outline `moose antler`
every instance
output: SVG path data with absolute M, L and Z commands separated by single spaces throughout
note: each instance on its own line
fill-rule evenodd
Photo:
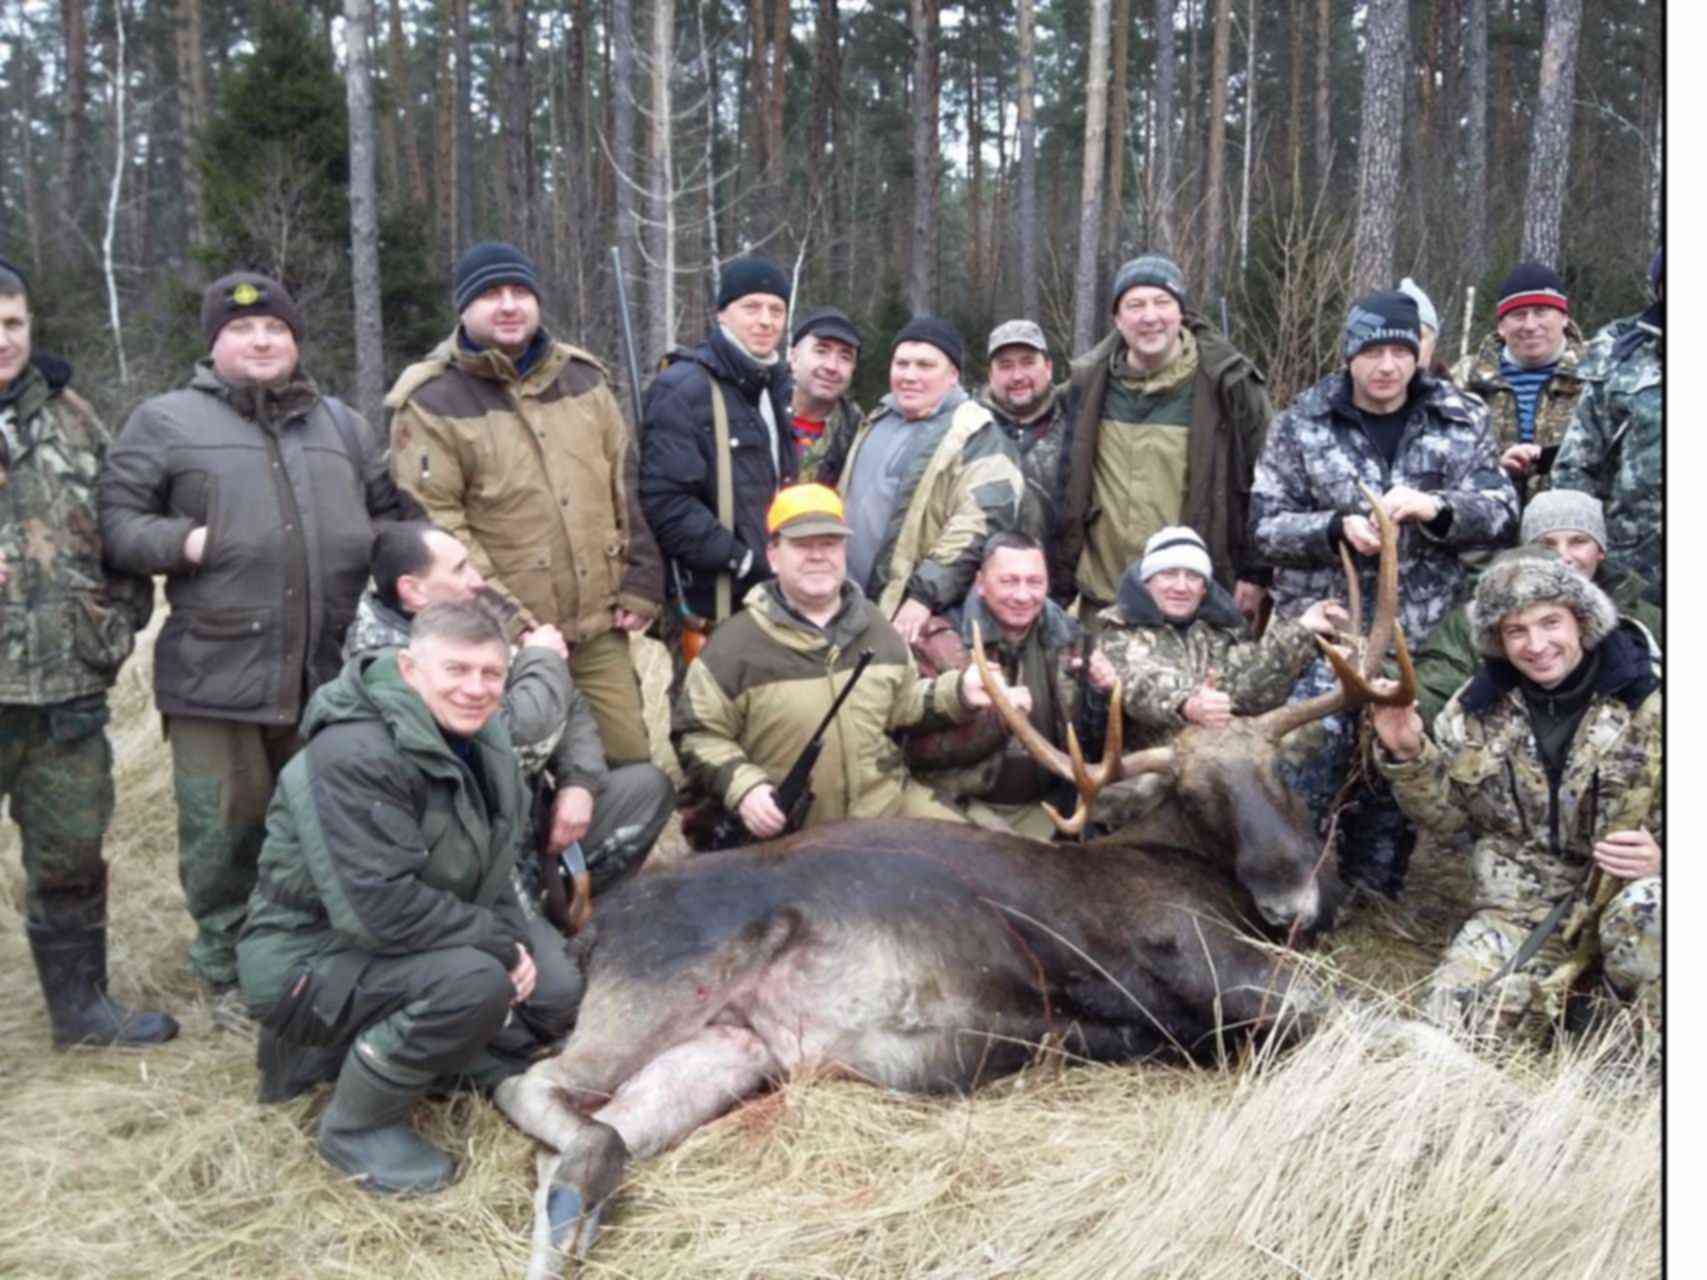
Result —
M 1341 651 L 1318 636 L 1317 642 L 1341 682 L 1338 689 L 1273 710 L 1258 719 L 1258 726 L 1276 742 L 1294 729 L 1319 718 L 1368 703 L 1402 706 L 1415 701 L 1416 679 L 1402 628 L 1397 621 L 1398 588 L 1397 527 L 1374 493 L 1361 483 L 1358 487 L 1368 501 L 1381 538 L 1376 611 L 1362 656 L 1361 669 L 1354 668 Z M 1361 625 L 1361 595 L 1357 576 L 1350 557 L 1342 543 L 1341 556 L 1347 578 L 1349 603 L 1354 633 Z M 1396 689 L 1379 693 L 1371 685 L 1390 644 L 1393 648 L 1400 675 Z
M 1067 753 L 1063 753 L 1043 736 L 1027 717 L 1020 713 L 1007 696 L 1005 682 L 990 670 L 977 621 L 972 622 L 972 657 L 1000 718 L 1039 764 L 1075 786 L 1079 796 L 1071 817 L 1064 817 L 1046 801 L 1043 806 L 1060 832 L 1073 837 L 1083 833 L 1094 797 L 1106 786 L 1122 777 L 1125 763 L 1119 754 L 1122 736 L 1120 683 L 1113 687 L 1103 757 L 1095 769 L 1086 766 L 1073 724 L 1067 724 Z

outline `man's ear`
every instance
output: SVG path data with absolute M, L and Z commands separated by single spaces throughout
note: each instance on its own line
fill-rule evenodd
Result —
M 419 668 L 419 662 L 415 654 L 407 647 L 402 647 L 397 654 L 397 664 L 399 673 L 403 680 L 413 687 Z
M 396 584 L 396 597 L 405 612 L 412 615 L 424 608 L 427 602 L 419 584 L 419 579 L 416 575 L 404 574 L 398 577 Z

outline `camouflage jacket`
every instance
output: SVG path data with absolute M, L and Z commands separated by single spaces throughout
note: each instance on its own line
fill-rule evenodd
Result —
M 1461 604 L 1446 616 L 1414 654 L 1413 661 L 1417 679 L 1417 704 L 1424 723 L 1430 730 L 1451 696 L 1473 676 L 1481 659 L 1469 621 L 1467 604 Z M 1661 659 L 1658 639 L 1663 633 L 1663 611 L 1646 600 L 1646 583 L 1634 574 L 1611 580 L 1604 564 L 1594 579 L 1618 608 L 1621 615 L 1641 626 L 1650 640 L 1650 648 L 1656 663 Z
M 1064 459 L 1077 400 L 1069 383 L 1050 387 L 1048 408 L 1027 423 L 1018 422 L 1002 407 L 987 384 L 978 397 L 1017 450 L 1024 488 L 1017 528 L 1037 540 L 1045 550 L 1046 564 L 1056 563 L 1065 477 Z M 1051 579 L 1051 595 L 1058 603 L 1069 603 L 1074 595 L 1072 578 L 1067 576 Z
M 1662 519 L 1663 515 L 1663 330 L 1640 316 L 1614 322 L 1594 337 L 1580 371 L 1586 387 L 1564 437 L 1551 475 L 1554 487 L 1591 492 L 1603 501 L 1608 539 L 1608 565 L 1616 572 L 1636 572 L 1649 582 L 1655 603 L 1663 599 Z
M 1122 683 L 1127 749 L 1161 745 L 1187 725 L 1179 709 L 1214 667 L 1217 687 L 1231 696 L 1235 714 L 1254 715 L 1282 705 L 1297 676 L 1318 652 L 1311 632 L 1296 622 L 1275 618 L 1261 640 L 1250 640 L 1245 620 L 1224 588 L 1212 581 L 1194 620 L 1183 629 L 1168 622 L 1141 583 L 1135 565 L 1122 577 L 1117 602 L 1098 615 L 1104 624 L 1097 644 L 1113 665 Z
M 0 589 L 0 703 L 46 707 L 107 690 L 133 648 L 134 635 L 146 625 L 154 605 L 151 579 L 119 574 L 104 568 L 97 484 L 111 438 L 88 404 L 68 388 L 71 366 L 51 356 L 36 356 L 0 399 L 0 551 L 7 577 Z
M 609 773 L 596 723 L 583 695 L 572 684 L 567 664 L 553 650 L 523 646 L 512 654 L 501 710 L 524 774 L 531 782 L 547 764 L 558 787 L 579 786 L 595 793 Z M 363 594 L 343 646 L 344 661 L 388 647 L 402 647 L 410 641 L 410 617 L 384 603 L 372 589 Z
M 801 455 L 798 476 L 800 482 L 814 482 L 834 488 L 838 485 L 853 439 L 863 420 L 864 414 L 857 404 L 844 395 L 825 422 L 822 434 L 805 447 Z
M 922 675 L 931 676 L 970 665 L 973 624 L 977 624 L 989 661 L 1002 670 L 1009 684 L 1030 689 L 1033 703 L 1029 719 L 1051 743 L 1065 749 L 1067 725 L 1071 724 L 1089 759 L 1098 759 L 1106 730 L 1109 698 L 1081 680 L 1074 666 L 1084 632 L 1078 621 L 1051 600 L 1019 644 L 1009 644 L 979 595 L 974 592 L 959 610 L 930 619 L 913 648 Z M 1070 806 L 1073 788 L 1040 771 L 1027 749 L 1010 732 L 992 707 L 959 727 L 906 734 L 902 741 L 908 767 L 936 791 L 949 795 L 974 797 L 999 804 L 1024 804 L 1046 798 Z
M 1622 626 L 1603 642 L 1601 666 L 1592 700 L 1577 728 L 1556 790 L 1549 782 L 1514 669 L 1501 660 L 1485 660 L 1470 684 L 1451 700 L 1437 722 L 1435 738 L 1416 760 L 1399 764 L 1380 747 L 1374 753 L 1402 808 L 1414 821 L 1444 837 L 1466 830 L 1474 839 L 1475 908 L 1498 910 L 1535 923 L 1556 903 L 1583 886 L 1595 840 L 1614 830 L 1645 828 L 1662 843 L 1662 694 L 1643 639 Z
M 1450 515 L 1443 533 L 1416 523 L 1401 527 L 1398 546 L 1400 588 L 1399 619 L 1407 638 L 1427 636 L 1446 613 L 1469 594 L 1468 571 L 1459 558 L 1463 549 L 1508 546 L 1516 533 L 1517 495 L 1495 455 L 1485 407 L 1450 384 L 1422 375 L 1417 381 L 1393 464 L 1389 467 L 1379 449 L 1367 438 L 1351 399 L 1349 375 L 1342 370 L 1303 392 L 1272 424 L 1256 472 L 1252 501 L 1252 533 L 1258 553 L 1277 568 L 1273 584 L 1275 616 L 1294 619 L 1319 598 L 1347 599 L 1336 536 L 1342 516 L 1368 513 L 1359 482 L 1379 495 L 1400 484 L 1440 497 Z M 1375 601 L 1376 557 L 1355 555 L 1364 602 Z
M 954 607 L 966 597 L 979 566 L 987 536 L 1016 526 L 1024 484 L 1014 447 L 984 408 L 955 386 L 930 418 L 914 423 L 910 429 L 925 433 L 901 481 L 889 525 L 876 556 L 869 593 L 885 616 L 892 616 L 905 599 L 918 600 L 938 612 Z M 851 446 L 838 486 L 844 498 L 856 503 L 860 498 L 848 492 L 860 449 L 879 420 L 898 412 L 886 396 L 861 426 Z
M 970 711 L 960 699 L 958 674 L 922 679 L 906 643 L 851 581 L 843 584 L 843 607 L 820 629 L 787 606 L 774 580 L 750 588 L 741 611 L 719 626 L 688 670 L 673 710 L 671 739 L 690 784 L 734 812 L 754 786 L 781 783 L 851 674 L 862 649 L 872 648 L 876 656 L 828 729 L 811 775 L 812 800 L 805 826 L 839 819 L 896 816 L 911 784 L 892 731 L 912 727 L 934 728 L 968 719 Z
M 1465 356 L 1452 370 L 1452 379 L 1463 388 L 1479 396 L 1489 407 L 1496 454 L 1520 442 L 1516 393 L 1500 373 L 1500 362 L 1505 344 L 1496 332 L 1488 334 L 1475 352 Z M 1585 386 L 1578 372 L 1586 351 L 1584 340 L 1574 321 L 1567 321 L 1564 348 L 1554 372 L 1538 394 L 1533 421 L 1533 443 L 1545 447 L 1559 444 Z M 1550 474 L 1532 475 L 1528 484 L 1529 497 L 1546 489 L 1550 482 Z

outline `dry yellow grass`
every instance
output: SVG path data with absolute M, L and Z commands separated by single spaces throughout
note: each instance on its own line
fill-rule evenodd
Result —
M 694 1280 L 710 1277 L 1199 1278 L 1643 1277 L 1659 1275 L 1660 1096 L 1648 1085 L 1613 1089 L 1619 1071 L 1590 1052 L 1532 1060 L 1441 1059 L 1417 1048 L 1382 1046 L 1364 1021 L 1352 1019 L 1301 1047 L 1230 1071 L 1040 1067 L 964 1100 L 899 1097 L 840 1080 L 800 1079 L 697 1133 L 679 1149 L 634 1171 L 582 1276 Z M 172 1010 L 185 1024 L 180 1040 L 152 1052 L 53 1051 L 22 932 L 15 831 L 0 836 L 0 964 L 13 975 L 0 1006 L 0 1277 L 209 1277 L 470 1278 L 520 1275 L 526 1263 L 533 1169 L 529 1145 L 483 1101 L 421 1103 L 414 1118 L 434 1140 L 466 1157 L 467 1173 L 448 1193 L 411 1203 L 376 1199 L 352 1190 L 314 1156 L 311 1132 L 325 1095 L 269 1109 L 254 1104 L 253 1042 L 214 1030 L 182 966 L 190 931 L 177 882 L 169 766 L 149 700 L 147 651 L 127 667 L 114 699 L 120 804 L 108 852 L 113 864 L 112 988 L 121 999 Z M 1354 985 L 1400 993 L 1424 976 L 1461 904 L 1461 873 L 1440 857 L 1419 865 L 1418 887 L 1405 909 L 1365 911 L 1349 920 L 1325 961 Z M 663 744 L 661 649 L 644 660 L 653 741 Z

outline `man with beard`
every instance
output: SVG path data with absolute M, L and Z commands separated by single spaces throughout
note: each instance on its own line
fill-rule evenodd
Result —
M 1062 461 L 1075 403 L 1068 385 L 1056 386 L 1045 337 L 1039 325 L 1029 320 L 1016 318 L 996 327 L 988 337 L 989 378 L 981 399 L 1018 452 L 1025 484 L 1018 529 L 1042 544 L 1046 558 L 1052 558 L 1052 547 L 1059 534 Z M 1074 587 L 1071 579 L 1051 582 L 1052 596 L 1062 604 L 1070 602 Z

